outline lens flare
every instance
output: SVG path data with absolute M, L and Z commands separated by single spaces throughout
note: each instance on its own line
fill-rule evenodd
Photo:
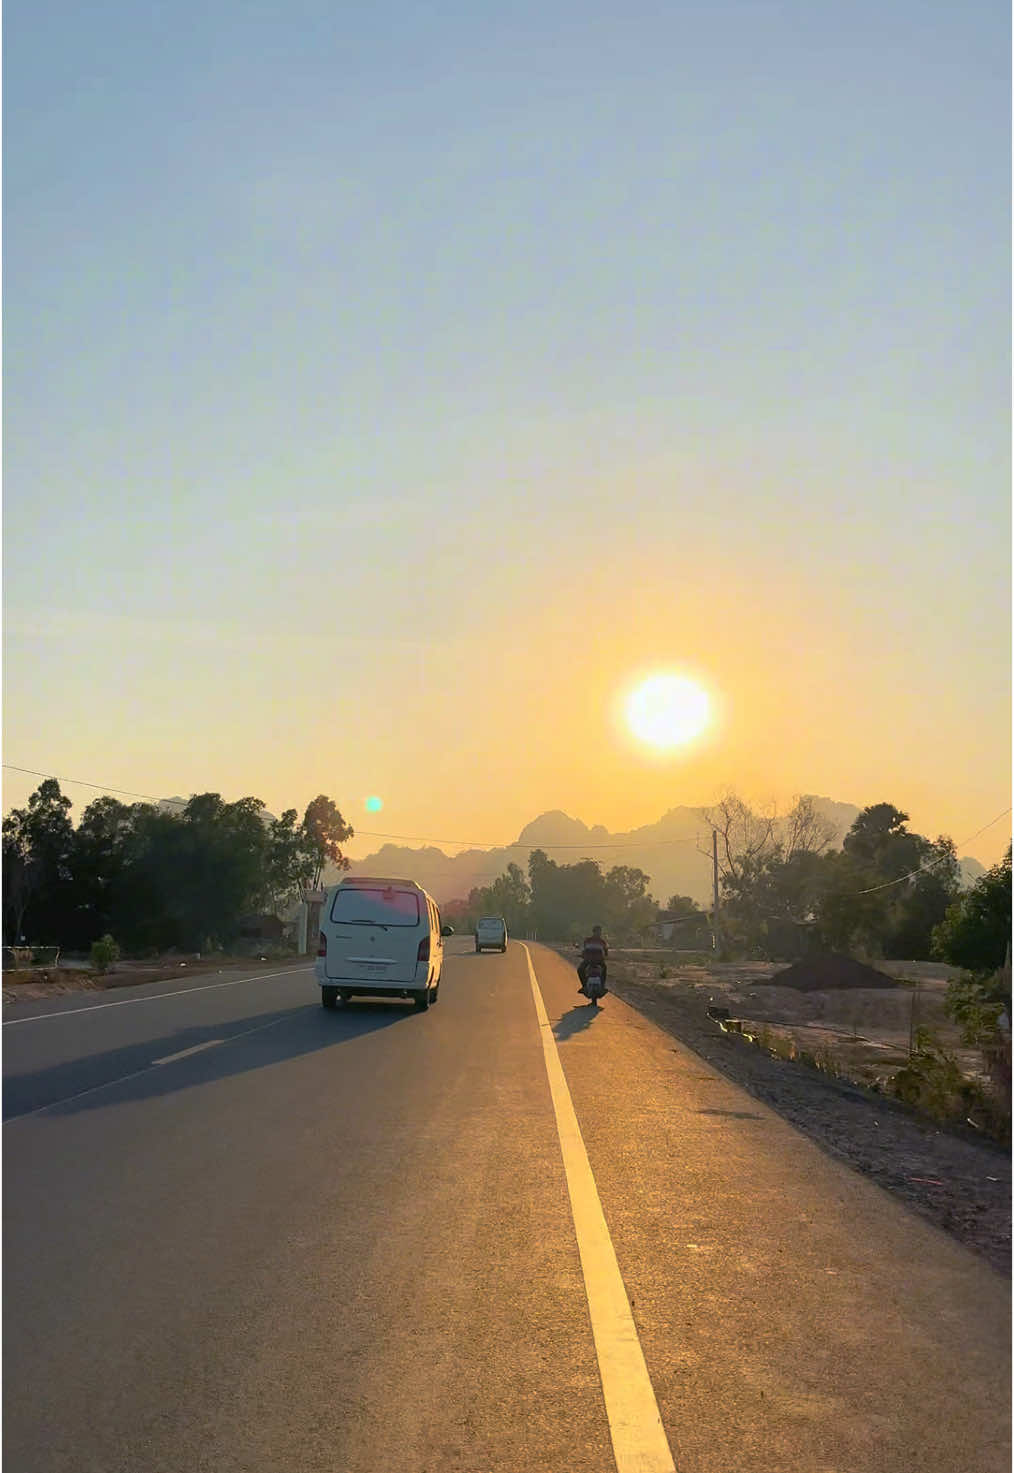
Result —
M 368 797 L 365 801 L 365 808 L 368 813 L 378 813 L 384 808 L 383 800 L 378 796 L 373 795 Z

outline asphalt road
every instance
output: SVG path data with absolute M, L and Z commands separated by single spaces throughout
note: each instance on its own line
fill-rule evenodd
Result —
M 818 1148 L 612 995 L 597 1014 L 576 995 L 574 973 L 550 950 L 520 946 L 477 957 L 450 941 L 439 1003 L 423 1015 L 404 1004 L 364 1003 L 325 1013 L 309 967 L 246 979 L 210 977 L 4 1010 L 4 1453 L 14 1473 L 195 1473 L 422 1473 L 551 1470 L 656 1473 L 670 1453 L 680 1473 L 1008 1473 L 1010 1288 L 991 1268 Z

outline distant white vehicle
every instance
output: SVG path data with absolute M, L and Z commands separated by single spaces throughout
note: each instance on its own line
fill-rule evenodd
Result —
M 315 969 L 324 1008 L 331 1009 L 355 996 L 412 998 L 417 1009 L 424 1010 L 437 1001 L 443 965 L 443 937 L 453 934 L 453 927 L 442 925 L 435 900 L 412 880 L 355 876 L 345 878 L 327 897 L 321 914 L 318 953 Z
M 507 948 L 508 932 L 505 917 L 492 915 L 480 917 L 477 923 L 475 933 L 475 949 L 477 953 L 485 949 L 495 949 L 505 952 Z

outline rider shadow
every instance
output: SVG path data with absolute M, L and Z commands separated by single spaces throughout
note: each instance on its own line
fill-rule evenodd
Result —
M 600 1013 L 600 1009 L 590 1004 L 576 1004 L 569 1013 L 562 1016 L 553 1026 L 554 1036 L 558 1042 L 567 1040 L 587 1028 Z

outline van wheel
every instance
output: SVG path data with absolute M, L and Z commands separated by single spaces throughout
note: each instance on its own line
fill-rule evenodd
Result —
M 322 1006 L 326 1009 L 332 1010 L 337 1006 L 338 988 L 333 986 L 322 986 L 321 993 Z
M 436 1004 L 439 998 L 439 980 L 431 992 L 430 1000 L 431 1004 Z
M 339 993 L 341 1004 L 344 1006 L 350 1002 L 352 994 L 347 989 L 342 989 Z
M 424 990 L 416 994 L 414 999 L 416 1011 L 423 1011 L 427 1010 L 430 1004 L 430 996 L 428 990 Z
M 475 946 L 475 950 L 476 954 L 479 954 L 482 949 L 478 944 Z

